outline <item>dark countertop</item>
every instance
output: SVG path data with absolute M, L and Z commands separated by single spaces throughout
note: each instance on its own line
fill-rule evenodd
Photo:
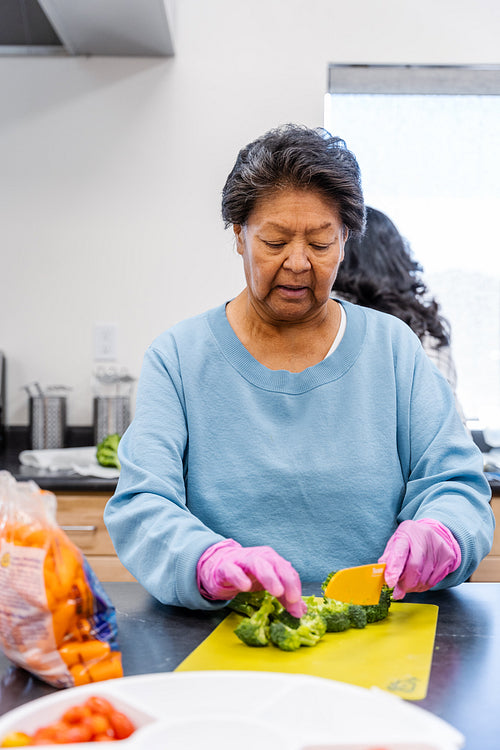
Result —
M 500 583 L 465 583 L 458 587 L 440 592 L 408 595 L 405 601 L 436 604 L 440 607 L 428 693 L 424 700 L 410 702 L 434 713 L 457 728 L 466 738 L 465 750 L 498 750 L 500 734 L 500 712 L 497 705 L 500 692 Z M 125 676 L 173 671 L 210 633 L 223 618 L 227 612 L 205 612 L 185 610 L 160 604 L 137 583 L 106 583 L 105 587 L 116 609 Z M 29 701 L 56 691 L 13 665 L 0 653 L 0 714 Z M 304 594 L 319 594 L 319 584 L 305 584 Z
M 0 470 L 5 470 L 12 474 L 17 481 L 33 480 L 42 489 L 53 491 L 92 491 L 113 494 L 117 481 L 116 479 L 106 479 L 95 477 L 78 475 L 71 472 L 40 470 L 20 464 L 18 456 L 21 451 L 30 449 L 28 429 L 21 427 L 11 427 L 6 430 L 5 446 L 0 452 Z M 67 429 L 66 442 L 66 447 L 84 447 L 94 445 L 91 427 L 71 427 Z

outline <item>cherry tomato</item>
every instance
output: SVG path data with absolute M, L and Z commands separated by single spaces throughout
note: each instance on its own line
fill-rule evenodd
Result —
M 91 696 L 82 704 L 71 706 L 65 711 L 61 719 L 45 726 L 38 728 L 32 737 L 20 732 L 14 732 L 4 737 L 0 747 L 15 747 L 33 745 L 48 745 L 111 741 L 115 741 L 127 738 L 135 731 L 135 727 L 131 720 L 123 713 L 119 711 L 106 699 L 100 696 Z
M 64 744 L 68 742 L 68 732 L 71 726 L 61 721 L 57 721 L 44 727 L 39 728 L 35 733 L 34 738 L 34 744 Z
M 91 709 L 86 706 L 76 705 L 71 707 L 63 714 L 62 719 L 65 722 L 69 724 L 76 724 L 80 723 L 92 715 Z
M 134 724 L 131 721 L 124 713 L 117 711 L 113 711 L 109 716 L 110 723 L 117 739 L 124 739 L 130 736 L 134 732 L 135 728 Z
M 34 744 L 53 744 L 55 740 L 55 736 L 59 729 L 59 726 L 54 723 L 38 728 L 33 735 Z
M 92 733 L 89 727 L 84 724 L 77 724 L 71 726 L 66 730 L 65 741 L 69 743 L 89 742 L 92 738 Z
M 90 730 L 93 737 L 100 735 L 104 735 L 109 730 L 110 734 L 114 736 L 112 731 L 110 728 L 110 723 L 108 717 L 101 714 L 92 714 L 88 717 L 84 718 L 83 722 Z
M 100 696 L 92 696 L 86 700 L 84 705 L 89 708 L 92 713 L 101 714 L 106 716 L 113 712 L 114 708 L 110 702 L 106 699 Z

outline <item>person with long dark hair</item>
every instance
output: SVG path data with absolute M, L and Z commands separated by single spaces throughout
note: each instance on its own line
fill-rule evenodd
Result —
M 446 378 L 454 392 L 457 408 L 465 422 L 463 411 L 456 395 L 457 373 L 451 349 L 451 328 L 448 320 L 442 316 L 439 303 L 431 296 L 423 277 L 423 268 L 413 255 L 410 244 L 400 233 L 393 221 L 383 212 L 371 207 L 366 207 L 366 225 L 363 233 L 348 238 L 345 248 L 345 255 L 334 284 L 333 295 L 357 304 L 394 315 L 404 321 L 419 338 L 426 353 Z

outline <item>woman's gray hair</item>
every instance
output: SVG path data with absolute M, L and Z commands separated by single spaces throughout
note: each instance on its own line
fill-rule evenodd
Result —
M 354 235 L 364 232 L 365 211 L 359 166 L 353 153 L 348 150 L 343 139 L 333 136 L 323 128 L 312 129 L 294 124 L 288 124 L 269 131 L 240 150 L 234 166 L 227 179 L 222 192 L 222 216 L 226 227 L 236 224 L 245 225 L 258 200 L 282 189 L 311 189 L 319 192 L 336 205 L 342 224 Z

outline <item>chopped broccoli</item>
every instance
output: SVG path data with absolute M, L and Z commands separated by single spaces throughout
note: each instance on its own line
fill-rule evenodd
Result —
M 231 609 L 250 618 L 257 610 L 253 607 L 252 607 L 250 603 L 244 601 L 240 601 L 236 598 L 229 602 L 227 606 Z
M 388 608 L 390 607 L 392 600 L 392 596 L 394 589 L 393 587 L 389 587 L 385 582 L 382 587 L 379 603 L 379 605 L 383 605 L 382 604 Z
M 271 642 L 282 650 L 289 651 L 293 651 L 298 649 L 302 646 L 315 646 L 326 632 L 326 627 L 322 618 L 318 615 L 306 615 L 300 619 L 298 627 L 291 627 L 281 620 L 275 620 L 270 624 L 269 634 Z
M 325 594 L 328 584 L 333 577 L 336 573 L 338 571 L 331 571 L 327 576 L 321 585 L 321 589 L 323 593 L 324 594 Z
M 245 615 L 249 617 L 261 607 L 266 593 L 265 590 L 261 590 L 253 592 L 240 592 L 229 602 L 227 606 L 235 611 Z
M 249 617 L 244 618 L 239 624 L 234 631 L 238 638 L 244 642 L 247 646 L 266 646 L 269 642 L 269 634 L 270 616 L 274 611 L 273 599 L 272 595 L 267 592 L 265 592 L 261 606 Z
M 366 612 L 367 624 L 370 624 L 378 621 L 384 619 L 386 615 L 382 615 L 382 611 L 379 605 L 367 605 L 365 608 Z
M 293 651 L 297 650 L 301 647 L 302 643 L 301 637 L 297 629 L 290 627 L 280 620 L 276 620 L 271 623 L 269 630 L 269 635 L 271 642 L 282 650 L 287 651 Z
M 313 596 L 304 598 L 308 608 L 306 613 L 300 618 L 292 617 L 276 599 L 278 607 L 275 613 L 275 619 L 271 625 L 270 636 L 273 643 L 284 650 L 294 650 L 300 646 L 313 646 L 323 637 L 326 631 L 326 624 L 319 610 L 316 598 Z M 273 624 L 280 627 L 273 628 Z
M 388 616 L 389 610 L 392 600 L 392 595 L 393 589 L 384 584 L 382 588 L 378 605 L 369 605 L 365 606 L 367 617 L 367 622 L 370 623 L 376 622 L 384 619 Z
M 229 607 L 247 616 L 239 623 L 234 632 L 248 646 L 264 646 L 271 642 L 283 650 L 290 651 L 295 650 L 302 646 L 314 646 L 326 632 L 326 624 L 318 612 L 311 606 L 306 614 L 301 619 L 291 616 L 280 602 L 266 591 L 247 594 L 239 594 L 229 603 Z M 256 604 L 260 604 L 259 609 L 255 608 Z M 312 596 L 311 603 L 316 598 Z
M 351 626 L 351 622 L 348 613 L 343 608 L 339 608 L 338 611 L 334 611 L 327 613 L 325 617 L 327 632 L 342 632 L 349 629 Z
M 115 433 L 106 436 L 97 446 L 96 454 L 97 462 L 103 466 L 119 468 L 121 468 L 117 453 L 118 447 L 121 437 L 119 434 Z
M 326 634 L 326 624 L 322 617 L 316 613 L 306 613 L 300 620 L 300 624 L 296 631 L 299 635 L 301 640 L 301 645 L 306 646 L 313 646 Z
M 363 628 L 367 624 L 379 621 L 387 617 L 392 599 L 393 588 L 388 587 L 384 582 L 382 588 L 380 598 L 378 604 L 374 605 L 361 605 L 366 617 L 366 623 L 363 624 L 364 618 L 358 609 L 351 610 L 349 615 L 352 627 Z M 321 586 L 325 601 L 334 601 L 329 599 L 324 595 L 329 582 L 337 571 L 331 571 L 328 575 Z M 349 605 L 356 608 L 359 605 Z
M 307 612 L 309 614 L 318 612 L 318 611 L 322 605 L 322 600 L 313 595 L 308 596 L 302 596 L 303 600 L 307 607 Z
M 363 629 L 367 624 L 367 614 L 363 605 L 358 605 L 348 604 L 348 614 L 351 625 L 351 627 L 358 629 Z
M 351 628 L 351 621 L 349 615 L 349 604 L 328 598 L 318 599 L 314 596 L 303 597 L 308 607 L 308 613 L 314 612 L 322 618 L 326 627 L 326 632 L 340 632 Z
M 325 624 L 327 632 L 338 632 L 346 630 L 350 627 L 361 629 L 365 627 L 367 623 L 367 617 L 364 606 L 351 604 L 324 597 L 323 600 L 315 600 L 315 597 L 308 597 L 304 599 L 308 605 L 308 611 L 305 617 L 314 613 L 322 618 Z
M 320 604 L 318 610 L 325 622 L 327 632 L 341 632 L 351 628 L 351 623 L 349 615 L 349 605 L 332 599 L 324 598 Z
M 392 589 L 383 584 L 378 605 L 355 605 L 334 600 L 325 596 L 321 598 L 314 596 L 302 597 L 307 606 L 307 612 L 300 618 L 293 617 L 274 596 L 264 590 L 239 594 L 227 605 L 232 609 L 246 616 L 234 631 L 243 642 L 251 646 L 264 646 L 270 643 L 285 651 L 294 651 L 303 646 L 314 646 L 328 632 L 340 632 L 351 628 L 362 629 L 369 623 L 375 622 L 387 617 L 392 599 Z M 331 573 L 322 585 L 323 594 L 329 581 L 334 573 Z
M 274 599 L 274 614 L 273 618 L 283 623 L 292 629 L 296 629 L 300 626 L 301 619 L 291 615 L 277 599 Z
M 285 624 L 289 627 L 293 629 L 297 629 L 301 623 L 301 619 L 294 616 L 290 614 L 287 610 L 283 608 L 283 610 L 279 613 L 275 615 L 277 619 Z

